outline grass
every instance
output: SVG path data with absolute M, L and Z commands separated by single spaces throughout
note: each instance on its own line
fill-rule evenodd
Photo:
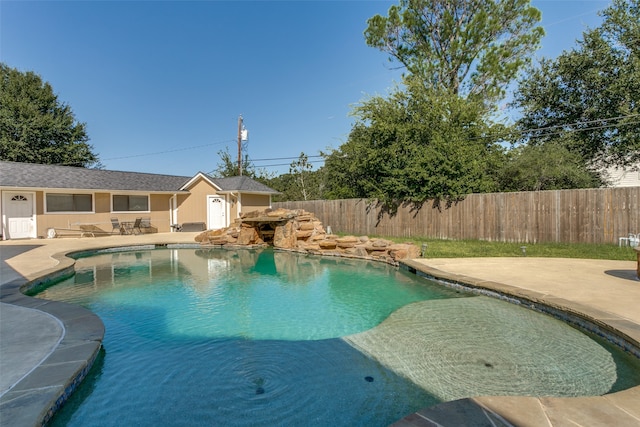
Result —
M 422 244 L 426 244 L 425 258 L 452 258 L 475 257 L 513 257 L 523 256 L 538 257 L 597 259 L 636 261 L 637 254 L 632 247 L 621 247 L 611 244 L 575 244 L 553 243 L 520 243 L 494 242 L 474 240 L 449 240 L 427 239 L 386 238 L 395 242 L 411 242 L 422 248 Z

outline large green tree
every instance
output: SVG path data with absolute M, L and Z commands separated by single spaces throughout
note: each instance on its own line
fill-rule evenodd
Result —
M 613 0 L 612 4 L 602 12 L 603 24 L 597 28 L 587 30 L 575 48 L 564 52 L 555 59 L 545 59 L 520 82 L 515 98 L 515 104 L 523 113 L 518 125 L 522 133 L 522 141 L 530 145 L 561 144 L 571 151 L 579 154 L 584 162 L 593 166 L 630 165 L 640 161 L 640 0 Z
M 406 69 L 403 79 L 404 89 L 397 88 L 386 98 L 375 95 L 353 109 L 356 121 L 346 143 L 327 157 L 325 165 L 328 196 L 333 197 L 361 197 L 378 199 L 390 211 L 405 203 L 421 206 L 426 200 L 453 202 L 470 193 L 497 190 L 496 176 L 504 158 L 499 142 L 505 129 L 491 120 L 497 101 L 505 95 L 505 88 L 528 62 L 544 33 L 538 25 L 541 13 L 530 5 L 529 0 L 400 0 L 399 5 L 390 6 L 387 16 L 376 15 L 369 20 L 364 36 L 368 45 L 386 52 Z
M 541 18 L 540 11 L 530 5 L 529 0 L 400 0 L 400 4 L 391 6 L 387 16 L 377 15 L 369 19 L 365 35 L 367 44 L 388 53 L 391 60 L 397 60 L 411 74 L 421 79 L 426 86 L 436 91 L 446 90 L 458 95 L 480 99 L 489 104 L 504 96 L 506 86 L 516 78 L 523 66 L 530 62 L 531 55 L 538 47 L 544 32 L 537 24 Z
M 450 203 L 461 199 L 469 193 L 491 191 L 496 189 L 492 172 L 498 169 L 502 160 L 502 149 L 495 141 L 495 134 L 501 127 L 488 125 L 484 119 L 484 109 L 481 103 L 463 99 L 446 91 L 434 92 L 419 84 L 409 86 L 407 91 L 395 91 L 389 98 L 373 97 L 354 109 L 356 120 L 347 142 L 327 157 L 325 165 L 329 196 L 339 198 L 360 197 L 377 199 L 387 208 L 392 211 L 404 202 L 418 206 L 430 199 Z
M 89 143 L 85 124 L 77 122 L 70 106 L 59 101 L 50 84 L 42 81 L 41 77 L 32 72 L 22 72 L 0 62 L 0 159 L 8 161 L 90 167 L 100 167 L 98 157 Z

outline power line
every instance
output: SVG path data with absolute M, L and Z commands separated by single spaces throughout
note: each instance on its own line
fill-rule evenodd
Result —
M 588 125 L 594 123 L 602 122 L 606 122 L 614 120 L 619 120 L 636 117 L 640 116 L 640 112 L 635 114 L 633 114 L 608 118 L 597 119 L 586 121 L 567 124 L 556 125 L 518 131 L 515 132 L 518 133 L 523 134 L 541 131 L 550 130 L 558 128 L 562 129 L 563 128 L 576 126 L 581 125 Z M 598 129 L 620 125 L 636 124 L 636 121 L 631 123 L 623 124 L 617 124 L 605 125 L 580 129 L 576 129 L 575 131 L 593 130 Z
M 285 166 L 289 166 L 292 164 L 288 163 L 282 163 L 278 164 L 273 164 L 261 165 L 257 165 L 257 167 L 268 167 Z M 313 161 L 309 161 L 308 163 L 322 163 L 325 161 L 323 160 L 317 160 Z
M 632 114 L 608 118 L 595 119 L 586 121 L 548 126 L 530 129 L 525 129 L 519 130 L 509 129 L 500 135 L 492 134 L 469 138 L 471 140 L 478 140 L 490 138 L 497 138 L 500 136 L 523 136 L 537 132 L 544 132 L 537 135 L 530 135 L 529 138 L 541 138 L 569 132 L 572 133 L 610 128 L 620 126 L 626 126 L 639 123 L 638 121 L 634 121 L 626 123 L 619 123 L 605 124 L 598 126 L 593 126 L 585 128 L 565 129 L 583 125 L 588 125 L 593 123 L 608 122 L 614 120 L 620 120 L 637 117 L 640 117 L 640 113 L 636 113 Z M 546 131 L 553 131 L 551 132 L 543 133 Z
M 541 138 L 560 134 L 566 132 L 578 132 L 638 124 L 640 121 L 635 121 L 627 123 L 620 123 L 606 124 L 584 128 L 572 129 L 567 130 L 566 127 L 573 127 L 595 123 L 608 122 L 613 120 L 617 121 L 636 117 L 640 117 L 640 113 L 626 115 L 609 118 L 603 118 L 580 122 L 542 127 L 538 128 L 508 131 L 507 134 L 512 135 L 518 135 L 522 136 L 536 132 L 553 131 L 529 136 L 531 138 Z M 101 161 L 116 160 L 163 154 L 185 151 L 218 145 L 226 144 L 230 142 L 235 142 L 234 138 L 223 141 L 193 146 L 155 152 L 149 152 L 138 154 L 101 159 Z M 261 161 L 296 160 L 301 157 L 285 157 L 250 159 L 252 162 Z M 290 163 L 278 163 L 280 164 L 259 165 L 263 167 L 288 166 Z M 473 140 L 491 138 L 495 138 L 495 135 L 486 135 L 469 139 Z M 310 155 L 306 158 L 322 158 L 322 155 Z M 320 163 L 325 160 L 317 160 L 315 161 L 309 161 L 309 163 Z
M 284 157 L 274 158 L 254 159 L 249 159 L 252 161 L 266 161 L 285 160 L 296 160 L 300 158 L 300 156 L 296 157 Z M 309 158 L 318 158 L 323 157 L 325 156 L 319 155 L 310 155 L 306 157 Z
M 226 144 L 230 142 L 234 142 L 233 138 L 231 140 L 228 140 L 214 143 L 204 144 L 196 146 L 185 147 L 162 151 L 156 152 L 148 152 L 141 154 L 137 154 L 125 156 L 115 157 L 100 160 L 118 160 L 123 159 L 140 157 L 154 155 L 164 154 L 189 150 L 218 145 Z

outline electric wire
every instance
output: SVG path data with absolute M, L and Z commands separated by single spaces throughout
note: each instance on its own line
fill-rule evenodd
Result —
M 178 148 L 169 150 L 154 152 L 147 152 L 139 154 L 135 154 L 124 156 L 107 158 L 102 160 L 116 160 L 132 158 L 154 155 L 171 153 L 207 147 L 211 146 L 218 145 L 226 144 L 230 142 L 234 142 L 236 140 L 225 140 L 220 142 L 204 144 L 195 146 L 185 147 Z
M 547 126 L 537 128 L 505 131 L 505 135 L 510 136 L 508 137 L 529 135 L 528 139 L 544 138 L 565 133 L 572 133 L 603 129 L 621 126 L 626 126 L 640 124 L 640 120 L 624 123 L 620 123 L 621 120 L 640 117 L 640 113 L 636 113 L 608 118 L 603 118 L 557 125 Z M 149 152 L 138 154 L 100 159 L 105 161 L 112 160 L 117 160 L 172 153 L 225 144 L 236 141 L 234 139 L 230 139 L 217 142 L 154 152 Z M 253 159 L 248 159 L 252 162 L 272 161 L 283 160 L 296 160 L 301 157 L 280 157 Z M 574 129 L 566 129 L 596 123 L 615 121 L 619 123 L 613 123 Z M 484 135 L 468 139 L 475 140 L 493 138 L 497 138 L 497 135 Z M 276 163 L 278 164 L 257 165 L 260 167 L 266 167 L 287 166 L 291 164 L 287 163 Z M 323 158 L 323 155 L 307 155 L 306 158 Z M 325 160 L 312 160 L 307 163 L 321 163 Z

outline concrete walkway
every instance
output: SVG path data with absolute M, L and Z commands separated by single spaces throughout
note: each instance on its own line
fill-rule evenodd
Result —
M 70 252 L 111 247 L 162 244 L 193 244 L 196 233 L 168 233 L 137 236 L 118 236 L 15 241 L 0 242 L 0 426 L 37 426 L 48 419 L 86 374 L 94 360 L 98 357 L 104 330 L 101 320 L 83 308 L 24 296 L 19 290 L 28 284 L 73 272 L 73 261 L 63 255 Z M 575 313 L 623 336 L 635 346 L 640 346 L 640 284 L 635 278 L 636 263 L 632 262 L 535 258 L 515 258 L 435 259 L 407 260 L 406 267 L 420 274 L 512 295 Z M 483 397 L 444 403 L 418 412 L 398 421 L 397 426 L 576 426 L 606 425 L 640 426 L 640 386 L 629 390 L 604 396 L 581 398 Z

